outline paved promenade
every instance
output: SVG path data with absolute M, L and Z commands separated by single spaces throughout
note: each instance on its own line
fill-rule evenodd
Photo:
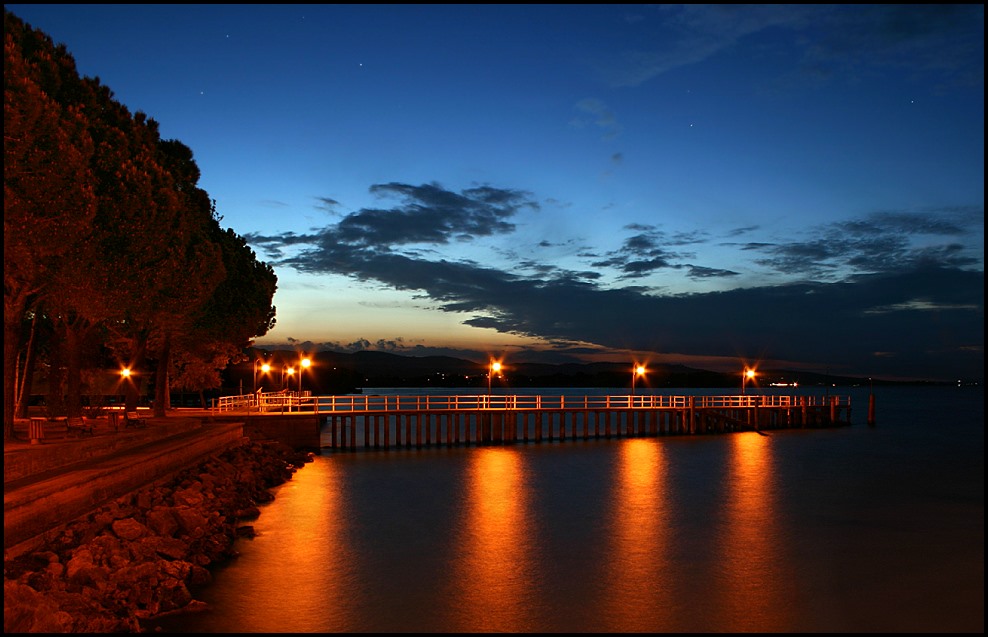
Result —
M 32 548 L 44 533 L 48 533 L 113 499 L 169 476 L 222 449 L 239 443 L 243 437 L 243 424 L 236 422 L 207 422 L 205 418 L 184 410 L 164 418 L 148 418 L 148 427 L 141 429 L 112 430 L 98 427 L 94 435 L 68 435 L 33 444 L 26 440 L 4 441 L 4 545 L 5 559 Z

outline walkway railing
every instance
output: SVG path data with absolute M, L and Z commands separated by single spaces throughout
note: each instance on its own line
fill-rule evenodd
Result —
M 782 428 L 850 425 L 850 396 L 783 396 L 756 394 L 702 396 L 632 395 L 410 395 L 370 395 L 311 396 L 286 393 L 282 394 L 228 397 L 217 404 L 219 409 L 245 408 L 256 415 L 294 414 L 319 422 L 320 434 L 331 449 L 343 450 L 498 444 L 637 436 L 684 435 L 770 430 Z
M 683 396 L 677 395 L 492 395 L 482 394 L 468 395 L 343 395 L 313 396 L 308 392 L 276 392 L 220 397 L 213 407 L 219 411 L 233 411 L 254 410 L 267 413 L 304 411 L 318 413 L 465 410 L 615 409 L 683 409 L 691 405 L 696 408 L 720 408 L 824 406 L 850 407 L 850 396 L 797 396 L 752 394 L 746 395 Z

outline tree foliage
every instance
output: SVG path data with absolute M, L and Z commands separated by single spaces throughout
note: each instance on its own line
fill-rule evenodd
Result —
M 74 415 L 80 411 L 85 368 L 94 352 L 113 352 L 121 366 L 152 362 L 158 385 L 155 406 L 161 416 L 166 407 L 173 360 L 182 361 L 181 384 L 188 391 L 211 387 L 219 374 L 192 373 L 191 360 L 224 367 L 252 338 L 265 334 L 274 324 L 273 296 L 278 282 L 270 266 L 259 261 L 241 236 L 220 226 L 212 199 L 198 185 L 200 174 L 191 149 L 177 140 L 161 140 L 157 122 L 142 113 L 131 114 L 97 78 L 80 78 L 71 54 L 40 31 L 35 30 L 5 9 L 4 218 L 5 341 L 4 346 L 4 438 L 12 437 L 18 361 L 34 360 L 25 353 L 24 324 L 42 315 L 53 327 L 51 343 L 30 342 L 36 353 L 47 352 L 51 380 L 65 379 L 66 410 Z

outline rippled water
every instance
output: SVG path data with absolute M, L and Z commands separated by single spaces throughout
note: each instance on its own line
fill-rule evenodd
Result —
M 216 572 L 213 584 L 196 593 L 212 610 L 171 619 L 158 626 L 168 632 L 931 632 L 984 630 L 984 402 L 981 388 L 875 388 L 878 426 L 866 426 L 868 388 L 851 390 L 855 425 L 839 428 L 716 435 L 556 442 L 495 447 L 323 453 L 280 488 L 254 524 L 258 537 L 237 542 L 241 556 Z

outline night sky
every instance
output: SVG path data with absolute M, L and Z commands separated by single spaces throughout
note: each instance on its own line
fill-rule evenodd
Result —
M 68 48 L 82 75 L 99 77 L 132 112 L 142 111 L 160 123 L 161 136 L 190 146 L 223 225 L 244 236 L 278 276 L 277 325 L 258 345 L 349 351 L 376 349 L 409 355 L 446 354 L 485 362 L 490 354 L 510 361 L 641 360 L 731 371 L 748 364 L 862 376 L 951 380 L 984 377 L 984 5 L 227 5 L 6 5 L 7 9 Z

